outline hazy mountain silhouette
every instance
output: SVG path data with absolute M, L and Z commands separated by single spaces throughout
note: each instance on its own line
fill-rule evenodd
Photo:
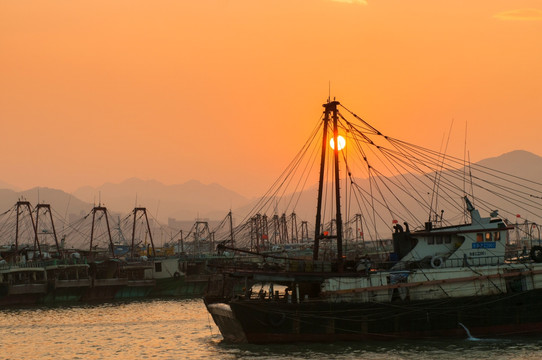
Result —
M 136 206 L 145 206 L 152 216 L 163 222 L 170 218 L 186 220 L 193 220 L 198 217 L 203 218 L 223 218 L 232 209 L 245 205 L 250 200 L 215 183 L 206 185 L 196 180 L 192 180 L 183 184 L 171 185 L 166 185 L 154 180 L 143 180 L 135 178 L 130 178 L 118 184 L 108 183 L 96 188 L 88 187 L 83 187 L 77 190 L 73 194 L 84 201 L 91 203 L 96 203 L 100 202 L 111 209 L 125 213 L 129 212 Z
M 20 191 L 21 189 L 16 187 L 1 180 L 0 181 L 0 189 L 4 189 L 16 191 Z
M 86 203 L 77 198 L 72 195 L 60 190 L 48 188 L 33 188 L 28 190 L 17 192 L 6 189 L 0 189 L 0 210 L 2 213 L 14 208 L 18 200 L 25 201 L 29 201 L 33 208 L 39 203 L 51 205 L 51 209 L 56 223 L 55 227 L 60 228 L 77 219 L 81 219 L 92 210 L 92 204 Z
M 511 181 L 516 177 L 542 183 L 542 157 L 526 151 L 518 150 L 495 157 L 485 159 L 466 169 L 457 169 L 454 176 L 449 176 L 449 171 L 444 171 L 439 176 L 444 179 L 448 179 L 449 183 L 440 185 L 440 189 L 433 188 L 434 173 L 423 176 L 416 174 L 406 174 L 399 177 L 389 177 L 389 183 L 409 183 L 417 185 L 419 193 L 412 196 L 401 196 L 393 208 L 397 213 L 391 214 L 384 204 L 374 203 L 375 211 L 390 219 L 389 228 L 378 228 L 384 234 L 388 234 L 391 228 L 392 215 L 401 223 L 416 218 L 420 220 L 414 226 L 422 226 L 429 216 L 428 209 L 420 206 L 420 197 L 429 202 L 433 192 L 436 191 L 438 196 L 434 199 L 436 208 L 432 217 L 436 214 L 441 215 L 442 210 L 446 221 L 458 222 L 462 212 L 458 207 L 447 201 L 446 197 L 452 196 L 455 204 L 459 203 L 464 206 L 461 194 L 449 192 L 452 184 L 458 189 L 465 187 L 470 199 L 479 210 L 482 216 L 486 216 L 495 209 L 500 209 L 499 215 L 514 221 L 517 213 L 523 214 L 532 221 L 536 221 L 534 214 L 530 214 L 500 195 L 479 189 L 474 191 L 474 198 L 469 185 L 469 173 L 474 177 L 488 177 L 483 172 L 483 167 L 512 175 Z M 317 189 L 315 184 L 301 192 L 283 197 L 295 198 L 295 209 L 291 208 L 285 211 L 281 208 L 281 204 L 277 205 L 278 216 L 285 212 L 287 216 L 294 210 L 299 220 L 306 220 L 311 224 L 314 220 L 316 205 Z M 350 214 L 343 213 L 343 220 L 348 221 L 347 216 L 353 217 L 357 211 L 356 199 L 349 197 L 343 186 L 341 186 L 343 206 L 348 202 L 351 207 Z M 255 200 L 245 206 L 234 210 L 239 221 L 256 206 L 259 200 Z M 391 199 L 400 194 L 394 194 L 391 189 L 383 187 L 379 190 L 384 198 Z M 368 179 L 356 178 L 355 183 L 361 188 L 370 189 Z M 400 211 L 407 209 L 411 216 L 403 218 Z M 500 181 L 497 176 L 490 177 L 489 181 L 496 183 Z M 271 207 L 275 200 L 271 200 Z M 514 191 L 513 184 L 510 190 Z
M 60 190 L 48 188 L 35 188 L 18 192 L 6 189 L 0 189 L 0 204 L 2 205 L 1 210 L 5 211 L 17 203 L 17 201 L 22 200 L 29 201 L 34 206 L 39 203 L 51 205 L 57 213 L 62 214 L 68 212 L 73 213 L 90 212 L 92 205 L 82 201 L 72 195 Z
M 524 178 L 542 182 L 542 157 L 523 150 L 518 150 L 503 154 L 497 157 L 490 158 L 479 161 L 477 164 L 486 167 L 499 170 L 505 173 L 512 174 L 522 178 Z

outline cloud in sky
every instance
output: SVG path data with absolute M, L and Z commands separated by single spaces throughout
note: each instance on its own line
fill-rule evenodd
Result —
M 536 9 L 520 9 L 505 11 L 499 13 L 493 16 L 496 18 L 503 20 L 542 20 L 542 10 Z
M 365 0 L 333 0 L 331 1 L 335 2 L 347 3 L 352 4 L 367 5 L 367 1 Z

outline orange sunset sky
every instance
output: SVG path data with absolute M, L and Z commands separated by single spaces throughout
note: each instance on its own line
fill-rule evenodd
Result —
M 246 196 L 262 195 L 296 154 L 319 119 L 331 84 L 331 95 L 387 135 L 438 150 L 453 121 L 448 154 L 462 158 L 466 141 L 472 162 L 521 148 L 542 156 L 542 0 L 518 0 L 437 1 L 433 0 L 152 0 L 0 0 L 0 151 L 2 160 L 0 180 L 23 189 L 37 186 L 58 188 L 70 192 L 83 185 L 98 186 L 106 182 L 120 182 L 131 177 L 155 179 L 166 184 L 180 184 L 193 178 L 207 184 L 215 182 Z

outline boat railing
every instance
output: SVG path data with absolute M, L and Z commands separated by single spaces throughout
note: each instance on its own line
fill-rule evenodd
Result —
M 326 273 L 338 271 L 335 262 L 320 260 L 316 261 L 311 259 L 304 260 L 298 259 L 289 259 L 284 261 L 268 261 L 256 263 L 252 262 L 249 263 L 237 262 L 229 264 L 222 264 L 221 270 L 225 271 L 232 270 L 260 270 L 281 271 L 301 273 Z M 521 262 L 519 263 L 531 262 L 530 256 L 520 252 L 514 256 L 491 256 L 479 257 L 447 258 L 442 258 L 438 261 L 431 261 L 431 258 L 424 261 L 412 263 L 410 266 L 405 264 L 409 268 L 433 268 L 437 269 L 448 268 L 475 267 L 503 265 L 512 262 Z M 353 268 L 345 268 L 347 272 L 367 273 L 377 271 L 387 271 L 393 268 L 396 262 L 388 261 L 375 261 L 362 266 L 357 262 Z
M 260 261 L 245 261 L 239 260 L 228 262 L 222 262 L 219 264 L 210 264 L 211 266 L 216 265 L 216 269 L 222 272 L 235 271 L 253 271 L 257 270 L 270 271 L 283 271 L 300 273 L 329 272 L 335 270 L 331 261 L 326 261 L 303 260 L 299 259 L 287 259 L 289 260 L 274 261 L 270 260 Z
M 288 260 L 284 265 L 286 271 L 301 272 L 328 272 L 332 271 L 332 263 L 328 261 L 308 260 Z
M 64 265 L 82 265 L 87 264 L 86 258 L 68 258 L 64 259 L 54 259 L 40 260 L 38 261 L 34 260 L 23 262 L 9 263 L 11 262 L 0 263 L 0 270 L 7 270 L 17 268 L 43 268 L 51 266 Z
M 50 259 L 46 261 L 46 265 L 48 266 L 63 265 L 82 265 L 87 264 L 87 259 L 85 258 L 67 258 L 63 259 Z
M 8 263 L 0 264 L 0 270 L 22 269 L 35 268 L 35 269 L 44 268 L 46 264 L 42 261 L 27 261 L 29 262 Z
M 153 268 L 154 266 L 154 262 L 149 260 L 145 261 L 134 261 L 122 262 L 121 264 L 121 268 L 126 269 L 130 269 L 149 268 Z
M 463 267 L 484 266 L 490 266 L 501 265 L 505 263 L 503 256 L 486 256 L 484 257 L 472 257 L 456 258 L 448 259 L 442 263 L 442 267 L 451 268 Z

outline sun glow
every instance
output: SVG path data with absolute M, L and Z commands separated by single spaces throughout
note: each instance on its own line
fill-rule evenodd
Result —
M 338 145 L 338 149 L 339 151 L 343 149 L 345 147 L 346 143 L 346 141 L 344 137 L 340 135 L 338 135 L 337 139 Z M 335 149 L 334 144 L 334 138 L 331 138 L 330 143 L 330 145 L 332 149 Z

